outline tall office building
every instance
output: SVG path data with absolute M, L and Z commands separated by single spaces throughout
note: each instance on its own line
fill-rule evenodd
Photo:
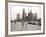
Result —
M 23 21 L 25 21 L 26 17 L 25 9 L 23 9 L 22 18 Z
M 33 20 L 33 16 L 32 11 L 31 9 L 30 12 L 28 14 L 28 20 L 31 21 Z
M 20 13 L 17 13 L 17 19 L 19 22 L 20 18 Z
M 34 20 L 37 20 L 37 13 L 33 14 L 35 15 L 34 18 Z

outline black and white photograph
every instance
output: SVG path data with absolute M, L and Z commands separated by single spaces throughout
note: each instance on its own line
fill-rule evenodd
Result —
M 10 35 L 15 34 L 25 34 L 32 33 L 30 34 L 35 33 L 39 33 L 43 32 L 43 5 L 41 4 L 35 4 L 29 3 L 31 4 L 27 3 L 13 3 L 9 2 L 8 5 L 8 32 Z
M 35 7 L 23 6 L 11 6 L 11 31 L 23 31 L 36 30 L 41 30 L 41 14 L 40 11 L 41 13 L 40 7 Z

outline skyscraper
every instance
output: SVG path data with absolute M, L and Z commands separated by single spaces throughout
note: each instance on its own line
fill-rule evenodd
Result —
M 31 9 L 30 12 L 28 14 L 28 20 L 32 21 L 33 17 L 32 19 L 33 16 L 32 11 Z
M 37 13 L 35 13 L 35 17 L 37 20 Z
M 37 13 L 35 13 L 34 20 L 37 20 Z
M 20 13 L 17 13 L 17 19 L 19 22 L 20 18 Z
M 23 21 L 25 21 L 26 17 L 25 9 L 23 9 L 22 18 Z

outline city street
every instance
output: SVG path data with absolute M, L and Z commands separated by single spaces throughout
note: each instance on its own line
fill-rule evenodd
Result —
M 11 31 L 26 31 L 37 30 L 41 30 L 41 26 L 37 25 L 28 24 L 28 22 L 24 22 L 24 24 L 23 26 L 21 22 L 15 22 L 17 23 L 12 22 L 11 27 Z

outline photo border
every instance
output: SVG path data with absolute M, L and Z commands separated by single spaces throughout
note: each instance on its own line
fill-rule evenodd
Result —
M 7 36 L 8 34 L 8 3 L 11 2 L 18 3 L 22 3 L 33 4 L 42 4 L 43 6 L 43 17 L 44 15 L 43 20 L 43 25 L 44 23 L 43 28 L 43 33 L 38 33 L 30 34 L 32 33 L 28 34 L 18 34 L 14 36 L 19 36 L 30 35 L 34 35 L 45 34 L 45 3 L 37 2 L 29 2 L 17 1 L 5 1 L 5 32 Z

